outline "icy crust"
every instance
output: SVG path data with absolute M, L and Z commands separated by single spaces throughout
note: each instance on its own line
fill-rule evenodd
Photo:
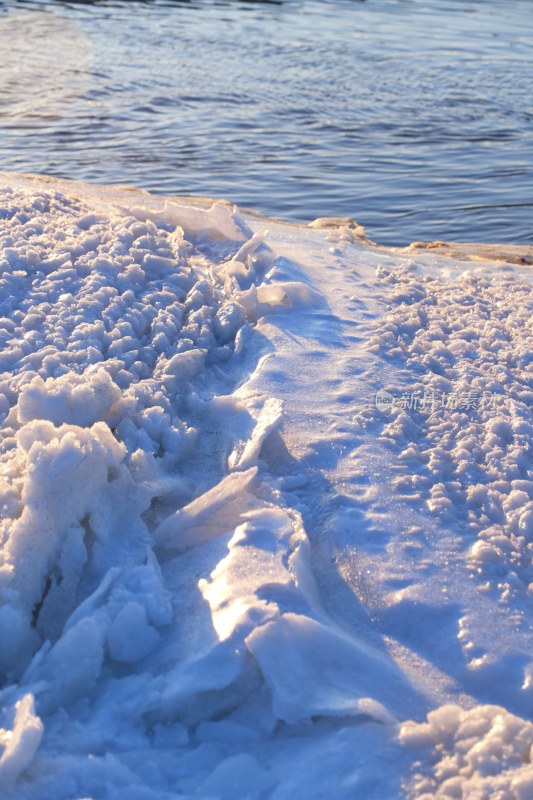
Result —
M 3 182 L 0 207 L 0 411 L 1 415 L 0 482 L 0 794 L 8 800 L 170 800 L 187 797 L 207 800 L 382 797 L 530 798 L 532 724 L 501 706 L 533 714 L 533 665 L 526 635 L 531 604 L 530 344 L 531 292 L 516 275 L 489 276 L 454 263 L 437 271 L 430 259 L 393 255 L 367 244 L 348 227 L 303 230 L 282 226 L 271 234 L 227 205 L 182 203 L 132 191 L 98 190 L 21 178 Z M 443 662 L 438 649 L 425 654 L 467 686 L 460 705 L 444 704 L 379 638 L 413 629 L 425 633 L 424 613 L 452 656 Z M 355 581 L 343 570 L 342 551 L 325 547 L 323 530 L 333 542 L 356 542 Z M 419 547 L 422 533 L 436 532 L 420 570 L 404 554 Z M 507 669 L 490 644 L 510 622 Z M 267 246 L 277 236 L 301 256 L 301 267 Z M 369 386 L 391 391 L 393 405 L 368 403 Z M 459 658 L 452 626 L 438 628 L 448 612 L 458 615 Z M 379 538 L 390 527 L 390 548 L 382 559 Z M 491 621 L 480 630 L 479 597 Z M 430 398 L 450 398 L 450 404 L 432 409 Z M 478 698 L 500 692 L 499 707 Z M 379 477 L 364 483 L 375 458 Z M 356 294 L 340 309 L 348 285 Z M 330 261 L 339 258 L 337 282 Z
M 262 743 L 279 734 L 279 726 L 307 725 L 312 718 L 361 719 L 386 727 L 392 738 L 394 719 L 385 708 L 404 687 L 403 676 L 384 655 L 333 625 L 321 605 L 310 565 L 310 545 L 299 513 L 288 505 L 261 457 L 263 445 L 282 423 L 283 406 L 276 397 L 233 393 L 253 372 L 269 347 L 253 329 L 262 316 L 313 306 L 319 296 L 308 284 L 277 277 L 274 255 L 231 208 L 215 205 L 207 209 L 165 204 L 162 209 L 79 198 L 47 188 L 19 185 L 2 189 L 0 245 L 1 427 L 0 640 L 1 701 L 0 782 L 3 798 L 101 798 L 242 797 L 285 796 L 281 776 L 264 760 Z

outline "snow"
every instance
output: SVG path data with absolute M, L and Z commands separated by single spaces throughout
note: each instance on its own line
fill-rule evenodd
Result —
M 309 226 L 288 226 L 218 202 L 156 197 L 141 192 L 4 174 L 0 180 L 0 412 L 2 421 L 0 491 L 0 780 L 5 800 L 225 798 L 442 797 L 527 799 L 533 796 L 533 715 L 531 402 L 532 268 L 512 250 L 414 245 L 401 251 L 379 248 L 349 219 L 321 219 Z
M 400 739 L 405 746 L 434 749 L 431 767 L 427 774 L 415 774 L 410 789 L 410 795 L 419 798 L 475 797 L 480 800 L 501 797 L 523 800 L 533 795 L 533 776 L 531 768 L 531 754 L 533 743 L 533 725 L 509 714 L 504 709 L 497 706 L 480 706 L 466 711 L 455 705 L 446 705 L 429 714 L 427 723 L 419 724 L 411 722 L 404 724 L 400 730 Z

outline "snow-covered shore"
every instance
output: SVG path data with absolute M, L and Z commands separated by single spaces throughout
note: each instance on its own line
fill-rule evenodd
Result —
M 532 498 L 531 253 L 528 249 L 428 246 L 394 250 L 376 247 L 351 220 L 322 220 L 307 227 L 290 226 L 217 203 L 151 196 L 145 193 L 3 174 L 0 178 L 1 353 L 0 402 L 2 425 L 0 612 L 0 780 L 6 800 L 233 798 L 533 798 Z

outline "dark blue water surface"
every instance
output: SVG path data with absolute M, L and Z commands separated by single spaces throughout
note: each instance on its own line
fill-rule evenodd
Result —
M 323 215 L 355 217 L 375 240 L 389 245 L 434 238 L 470 241 L 533 242 L 533 3 L 529 0 L 273 0 L 269 2 L 133 2 L 7 2 L 0 2 L 0 170 L 38 172 L 101 183 L 135 184 L 157 192 L 223 197 L 280 218 L 305 221 Z

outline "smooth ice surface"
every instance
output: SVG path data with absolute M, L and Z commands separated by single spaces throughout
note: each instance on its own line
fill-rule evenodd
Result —
M 4 175 L 0 187 L 0 409 L 1 413 L 0 638 L 0 782 L 5 800 L 225 798 L 509 798 L 525 800 L 532 796 L 533 705 L 531 401 L 532 293 L 527 254 L 443 247 L 390 250 L 373 246 L 351 220 L 320 220 L 308 227 L 284 225 L 225 205 Z

